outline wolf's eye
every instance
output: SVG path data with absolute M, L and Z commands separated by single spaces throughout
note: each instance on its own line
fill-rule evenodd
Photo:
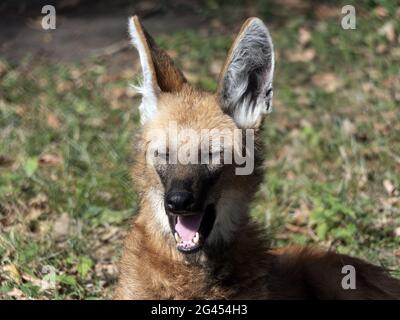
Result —
M 211 158 L 215 158 L 219 157 L 223 155 L 223 151 L 217 150 L 219 151 L 214 151 L 209 153 L 209 157 Z
M 168 149 L 164 151 L 156 150 L 155 149 L 154 156 L 155 158 L 161 160 L 168 161 L 169 157 L 169 151 Z
M 210 163 L 208 164 L 221 164 L 224 158 L 223 156 L 224 152 L 223 150 L 216 150 L 209 153 L 209 159 Z

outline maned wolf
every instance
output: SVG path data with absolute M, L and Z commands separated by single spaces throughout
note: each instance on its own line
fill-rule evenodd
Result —
M 243 25 L 229 53 L 219 79 L 219 86 L 216 94 L 199 91 L 190 85 L 165 51 L 159 48 L 135 15 L 129 22 L 129 29 L 132 40 L 139 53 L 143 74 L 143 82 L 139 90 L 142 95 L 142 102 L 140 107 L 142 130 L 137 146 L 136 163 L 133 169 L 133 176 L 140 198 L 140 210 L 133 223 L 131 231 L 126 240 L 115 299 L 382 299 L 400 299 L 400 281 L 390 277 L 384 269 L 355 258 L 313 248 L 292 246 L 280 249 L 270 249 L 261 231 L 249 218 L 249 205 L 262 179 L 263 171 L 262 121 L 271 107 L 274 60 L 273 45 L 269 31 L 259 18 L 250 18 Z

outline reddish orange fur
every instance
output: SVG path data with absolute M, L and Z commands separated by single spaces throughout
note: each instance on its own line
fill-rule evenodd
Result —
M 400 281 L 389 276 L 384 269 L 355 258 L 326 251 L 312 247 L 299 247 L 293 246 L 277 249 L 270 249 L 262 236 L 262 232 L 247 216 L 232 241 L 227 245 L 216 246 L 212 251 L 193 254 L 188 256 L 177 251 L 172 234 L 166 235 L 161 232 L 159 224 L 155 221 L 149 191 L 160 181 L 152 166 L 145 161 L 145 147 L 149 142 L 148 132 L 153 128 L 164 128 L 171 119 L 184 126 L 196 129 L 207 128 L 236 128 L 230 117 L 222 112 L 218 103 L 218 96 L 197 91 L 188 85 L 166 54 L 151 40 L 147 39 L 154 60 L 154 71 L 163 92 L 159 96 L 159 111 L 157 117 L 145 126 L 137 146 L 137 159 L 132 173 L 140 199 L 140 209 L 133 222 L 131 230 L 125 242 L 124 252 L 120 265 L 120 274 L 115 299 L 316 299 L 400 299 Z M 223 174 L 217 187 L 221 190 L 227 186 L 244 194 L 248 203 L 262 179 L 262 171 L 256 170 L 254 174 L 247 176 L 236 176 L 228 171 Z M 356 290 L 344 290 L 341 285 L 343 277 L 342 270 L 343 265 L 353 265 L 356 271 Z M 147 33 L 142 32 L 144 42 L 148 37 Z M 257 152 L 261 157 L 262 151 L 258 145 Z M 141 27 L 136 17 L 137 26 Z

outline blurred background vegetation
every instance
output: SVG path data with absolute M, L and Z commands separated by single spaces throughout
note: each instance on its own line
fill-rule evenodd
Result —
M 204 90 L 215 90 L 219 71 L 235 34 L 246 17 L 259 16 L 271 30 L 276 50 L 274 112 L 267 117 L 265 137 L 267 152 L 265 180 L 253 206 L 253 216 L 267 227 L 273 246 L 291 243 L 316 244 L 360 257 L 394 270 L 393 274 L 399 277 L 400 253 L 400 6 L 399 1 L 327 1 L 293 0 L 124 1 L 63 0 L 59 1 L 5 1 L 1 2 L 0 41 L 0 298 L 82 299 L 111 297 L 116 278 L 116 263 L 120 255 L 122 241 L 135 211 L 137 199 L 131 188 L 129 173 L 135 131 L 138 127 L 138 98 L 130 86 L 140 74 L 138 57 L 128 41 L 126 26 L 128 15 L 139 14 L 145 26 L 176 61 L 190 81 Z M 57 11 L 57 30 L 41 30 L 41 6 L 54 3 Z M 355 30 L 341 29 L 342 5 L 355 5 L 357 17 Z

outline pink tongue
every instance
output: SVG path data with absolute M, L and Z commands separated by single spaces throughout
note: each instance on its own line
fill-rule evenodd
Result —
M 198 230 L 199 230 L 200 226 L 203 216 L 203 214 L 195 214 L 197 215 L 185 216 L 178 216 L 177 218 L 177 222 L 175 228 L 179 235 L 184 241 L 188 241 L 192 240 Z

